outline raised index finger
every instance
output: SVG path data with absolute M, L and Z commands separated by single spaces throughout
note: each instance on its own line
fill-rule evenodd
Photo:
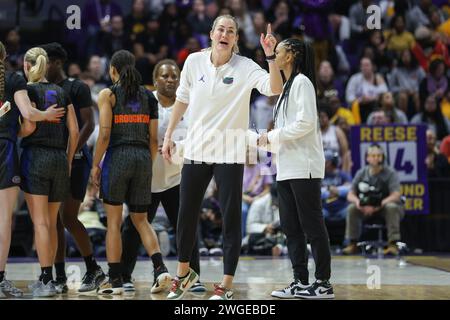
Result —
M 271 25 L 270 22 L 267 26 L 267 33 L 268 35 L 272 33 L 271 29 Z

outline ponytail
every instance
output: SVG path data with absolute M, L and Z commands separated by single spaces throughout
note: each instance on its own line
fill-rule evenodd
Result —
M 139 92 L 139 88 L 142 82 L 142 78 L 139 72 L 135 67 L 135 58 L 133 54 L 126 50 L 118 50 L 112 57 L 110 62 L 111 66 L 115 67 L 119 75 L 119 81 L 120 86 L 124 89 L 125 93 L 125 97 L 126 101 L 128 101 L 136 99 Z
M 45 77 L 47 69 L 48 58 L 47 54 L 44 49 L 38 47 L 34 47 L 26 52 L 25 57 L 25 61 L 31 64 L 32 66 L 28 72 L 28 79 L 29 83 L 38 82 L 41 78 Z
M 140 74 L 135 67 L 130 65 L 126 65 L 121 71 L 119 81 L 121 85 L 125 92 L 126 101 L 130 100 L 137 97 L 142 79 Z

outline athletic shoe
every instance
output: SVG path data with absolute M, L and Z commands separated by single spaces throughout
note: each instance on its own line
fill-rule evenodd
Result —
M 43 283 L 43 281 L 38 281 L 38 282 L 34 284 L 34 288 L 32 292 L 33 297 L 52 297 L 56 295 L 57 293 L 55 286 L 53 282 L 54 281 L 50 281 L 46 284 Z
M 342 250 L 342 254 L 347 255 L 354 255 L 359 253 L 359 250 L 356 244 L 357 243 L 350 243 L 349 245 Z
M 59 294 L 66 294 L 68 291 L 68 287 L 66 283 L 67 283 L 67 278 L 55 278 L 57 279 L 53 281 L 54 287 L 55 285 L 56 293 Z
M 185 294 L 193 285 L 193 284 L 197 282 L 198 278 L 198 276 L 194 270 L 190 268 L 188 273 L 184 278 L 180 279 L 177 277 L 174 278 L 172 282 L 172 286 L 170 291 L 167 297 L 167 299 L 172 300 L 178 300 L 182 298 Z
M 297 298 L 306 299 L 334 299 L 335 297 L 332 285 L 328 282 L 330 281 L 324 281 L 316 280 L 313 284 L 306 289 L 301 291 L 297 291 L 295 294 L 296 299 Z
M 130 278 L 126 279 L 124 279 L 123 285 L 123 289 L 125 293 L 131 293 L 135 292 L 135 287 L 132 279 Z
M 100 286 L 103 282 L 105 280 L 106 276 L 100 266 L 98 266 L 98 268 L 94 271 L 87 271 L 84 276 L 82 280 L 82 282 L 79 289 L 78 290 L 79 293 L 84 293 L 96 291 Z
M 214 284 L 215 289 L 214 290 L 214 295 L 210 297 L 209 301 L 210 300 L 233 300 L 233 296 L 234 294 L 232 290 L 230 289 L 228 289 L 220 285 Z
M 37 280 L 31 283 L 27 286 L 28 288 L 31 292 L 36 289 L 36 288 L 40 286 L 40 282 L 42 281 L 39 280 Z
M 199 281 L 197 281 L 197 282 L 193 284 L 191 288 L 190 287 L 189 292 L 195 292 L 193 293 L 202 292 L 206 292 L 206 287 Z
M 387 248 L 383 250 L 384 255 L 388 255 L 397 256 L 399 255 L 399 251 L 397 246 L 396 243 L 390 243 Z
M 304 290 L 309 287 L 309 284 L 304 285 L 298 280 L 297 280 L 293 282 L 288 286 L 283 289 L 272 291 L 271 296 L 274 297 L 282 299 L 293 299 L 295 298 L 295 294 L 296 292 Z
M 4 278 L 2 282 L 0 282 L 0 296 L 5 292 L 10 294 L 16 297 L 20 297 L 23 296 L 23 291 L 17 288 L 13 283 L 14 282 L 5 279 Z
M 154 275 L 154 281 L 151 289 L 151 293 L 158 293 L 164 290 L 169 288 L 172 278 L 165 265 L 164 264 L 159 267 L 153 271 Z
M 122 279 L 119 277 L 114 279 L 109 278 L 105 278 L 102 284 L 101 284 L 97 290 L 98 295 L 121 295 L 123 292 L 123 284 Z

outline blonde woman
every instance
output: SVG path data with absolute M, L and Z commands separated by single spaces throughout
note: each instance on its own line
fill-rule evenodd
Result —
M 46 52 L 41 48 L 36 47 L 27 51 L 24 58 L 24 72 L 29 82 L 27 87 L 29 96 L 33 106 L 39 110 L 45 110 L 51 105 L 57 104 L 67 112 L 61 120 L 33 123 L 23 130 L 25 137 L 22 141 L 23 152 L 21 158 L 21 173 L 22 181 L 21 188 L 25 193 L 25 197 L 33 221 L 35 234 L 35 243 L 42 272 L 39 281 L 30 286 L 33 296 L 40 297 L 54 296 L 58 291 L 53 282 L 52 267 L 55 258 L 57 241 L 57 232 L 56 225 L 58 213 L 61 202 L 65 200 L 69 191 L 69 177 L 70 167 L 78 142 L 79 132 L 75 112 L 70 100 L 62 88 L 54 84 L 49 83 L 45 77 L 47 70 L 48 58 Z
M 222 282 L 215 286 L 213 300 L 228 300 L 233 299 L 232 283 L 237 266 L 241 247 L 242 234 L 241 229 L 241 215 L 243 172 L 246 155 L 245 134 L 248 128 L 250 97 L 253 88 L 265 95 L 270 96 L 282 93 L 282 79 L 280 71 L 274 63 L 274 50 L 277 40 L 272 36 L 269 24 L 266 37 L 262 33 L 260 40 L 269 63 L 270 74 L 250 59 L 237 55 L 238 25 L 235 18 L 229 15 L 223 15 L 215 19 L 210 34 L 211 48 L 202 52 L 194 53 L 188 56 L 181 74 L 180 84 L 170 121 L 166 132 L 162 151 L 165 158 L 170 161 L 173 147 L 172 136 L 176 126 L 189 107 L 189 120 L 184 155 L 185 161 L 182 171 L 180 190 L 180 205 L 177 230 L 178 264 L 177 274 L 167 299 L 181 299 L 189 288 L 197 281 L 198 275 L 190 266 L 191 253 L 196 239 L 197 225 L 202 200 L 208 185 L 213 176 L 218 186 L 220 206 L 223 214 L 224 268 Z M 235 136 L 229 145 L 229 136 Z
M 27 89 L 25 80 L 16 73 L 6 72 L 4 61 L 6 57 L 6 53 L 4 45 L 0 42 L 0 202 L 2 205 L 0 207 L 0 297 L 5 297 L 4 293 L 16 296 L 22 295 L 22 292 L 15 287 L 12 282 L 6 280 L 5 275 L 6 262 L 10 248 L 12 216 L 14 206 L 17 198 L 20 182 L 20 176 L 19 161 L 16 146 L 17 137 L 20 129 L 18 120 L 21 114 L 23 118 L 35 121 L 49 120 L 54 121 L 61 117 L 64 113 L 63 109 L 56 109 L 53 105 L 44 112 L 33 108 L 28 97 L 26 89 Z

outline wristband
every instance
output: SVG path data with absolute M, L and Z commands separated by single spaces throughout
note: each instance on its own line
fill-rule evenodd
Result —
M 266 59 L 267 61 L 271 60 L 275 60 L 276 56 L 277 55 L 273 54 L 269 56 L 266 56 Z

